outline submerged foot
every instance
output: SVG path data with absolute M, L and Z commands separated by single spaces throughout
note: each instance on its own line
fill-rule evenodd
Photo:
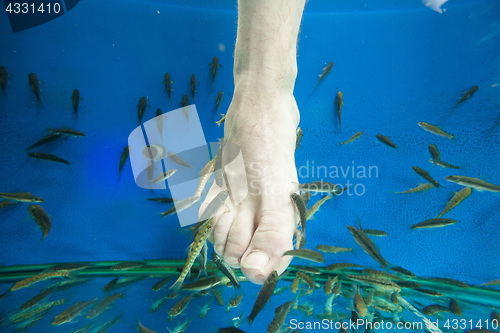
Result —
M 211 238 L 215 252 L 222 256 L 229 265 L 236 268 L 240 267 L 244 275 L 253 283 L 262 283 L 273 270 L 284 272 L 293 257 L 282 256 L 285 251 L 293 249 L 293 234 L 297 224 L 297 218 L 290 194 L 295 191 L 294 186 L 297 182 L 297 176 L 294 157 L 296 128 L 299 121 L 299 115 L 295 100 L 291 93 L 270 93 L 264 89 L 256 90 L 256 85 L 245 85 L 240 82 L 237 86 L 234 96 L 226 117 L 224 142 L 238 146 L 241 150 L 245 172 L 238 172 L 233 164 L 226 165 L 226 153 L 224 153 L 223 163 L 231 194 L 248 192 L 242 201 L 233 205 L 231 199 L 226 201 L 226 212 L 222 208 L 215 218 L 215 226 Z M 214 197 L 223 189 L 214 183 L 200 209 L 200 215 Z M 242 174 L 246 175 L 246 181 L 241 184 Z

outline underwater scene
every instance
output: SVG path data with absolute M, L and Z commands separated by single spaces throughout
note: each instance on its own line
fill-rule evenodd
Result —
M 242 156 L 224 143 L 224 120 L 234 92 L 233 70 L 238 14 L 238 1 L 122 0 L 26 1 L 56 12 L 61 3 L 61 15 L 40 21 L 18 19 L 13 1 L 5 1 L 6 11 L 0 15 L 0 138 L 1 142 L 0 167 L 0 332 L 500 332 L 500 25 L 500 2 L 496 0 L 380 1 L 311 0 L 306 3 L 299 33 L 294 94 L 301 116 L 296 138 L 295 163 L 299 183 L 290 198 L 296 211 L 295 249 L 282 254 L 294 257 L 286 271 L 271 273 L 262 285 L 249 282 L 240 269 L 231 269 L 207 241 L 214 224 L 213 216 L 229 199 L 238 204 L 238 196 L 228 188 L 210 202 L 203 216 L 197 215 L 212 183 L 227 182 L 221 155 L 230 155 L 233 163 Z

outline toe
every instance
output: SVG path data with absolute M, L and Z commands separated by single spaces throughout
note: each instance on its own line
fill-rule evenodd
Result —
M 233 211 L 227 211 L 218 218 L 216 220 L 212 235 L 213 240 L 214 250 L 218 255 L 223 256 L 230 228 L 235 217 Z
M 287 268 L 292 258 L 289 256 L 282 257 L 283 253 L 293 248 L 294 217 L 292 212 L 280 214 L 270 212 L 270 215 L 264 215 L 259 219 L 258 226 L 254 234 L 249 247 L 243 256 L 241 262 L 241 270 L 249 280 L 255 283 L 262 284 L 272 271 L 275 270 L 280 274 Z
M 228 265 L 234 268 L 240 268 L 240 260 L 249 247 L 255 228 L 254 218 L 255 216 L 253 211 L 240 209 L 237 214 L 230 229 L 224 252 L 224 259 Z

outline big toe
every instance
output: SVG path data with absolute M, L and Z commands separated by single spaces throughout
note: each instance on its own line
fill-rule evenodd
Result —
M 244 275 L 253 283 L 262 284 L 272 271 L 275 270 L 280 274 L 287 268 L 292 258 L 291 256 L 287 256 L 283 257 L 283 253 L 289 250 L 293 249 L 293 233 L 295 228 L 293 223 L 294 219 L 293 214 L 277 214 L 277 212 L 271 212 L 271 214 L 262 214 L 256 230 L 251 241 L 250 245 L 242 258 L 240 266 Z

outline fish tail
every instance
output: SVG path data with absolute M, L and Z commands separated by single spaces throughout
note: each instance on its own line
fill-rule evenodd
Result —
M 173 292 L 177 294 L 181 289 L 183 282 L 183 280 L 180 276 L 176 281 L 169 289 L 172 289 Z

